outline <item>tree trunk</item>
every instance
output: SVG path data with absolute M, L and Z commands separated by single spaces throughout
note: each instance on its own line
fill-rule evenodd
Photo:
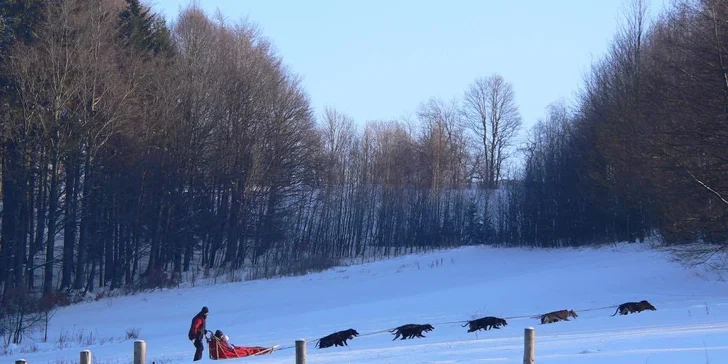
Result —
M 38 201 L 43 201 L 42 191 L 42 181 L 39 174 L 32 173 L 29 175 L 27 208 L 29 212 L 27 215 L 28 232 L 27 236 L 28 242 L 28 246 L 27 261 L 25 275 L 27 278 L 27 287 L 30 292 L 34 291 L 35 282 L 34 277 L 35 267 L 35 257 L 40 248 L 36 245 L 37 241 L 36 237 L 40 231 L 42 235 L 44 220 L 40 214 L 41 210 L 37 205 Z M 29 170 L 36 170 L 38 165 L 42 162 L 36 162 L 36 158 L 42 158 L 39 152 L 34 150 L 31 156 L 29 166 Z M 38 186 L 38 193 L 36 193 L 36 186 Z
M 46 200 L 47 192 L 46 188 L 47 169 L 45 166 L 45 161 L 46 155 L 43 151 L 39 164 L 39 168 L 40 172 L 38 186 L 39 184 L 39 191 L 36 200 L 36 207 L 37 211 L 35 240 L 33 252 L 34 255 L 42 251 L 45 244 L 43 239 L 45 230 L 44 224 L 47 222 L 46 211 Z M 50 265 L 49 261 L 46 255 L 45 261 L 45 265 Z M 31 278 L 33 277 L 35 268 L 30 273 Z M 31 262 L 33 261 L 33 257 L 31 257 Z
M 225 260 L 226 263 L 233 263 L 237 255 L 237 247 L 239 238 L 238 233 L 240 207 L 241 201 L 240 194 L 242 181 L 240 181 L 237 187 L 233 186 L 231 193 L 231 204 L 229 214 L 229 221 L 227 225 L 227 246 Z
M 79 172 L 78 160 L 72 156 L 68 156 L 65 162 L 66 179 L 65 186 L 65 214 L 63 255 L 62 266 L 62 276 L 61 289 L 66 289 L 71 287 L 73 276 L 73 270 L 74 246 L 76 242 L 77 218 L 77 213 L 78 199 L 76 190 Z
M 3 297 L 6 298 L 8 293 L 14 288 L 14 279 L 13 275 L 15 264 L 13 258 L 18 241 L 17 236 L 17 231 L 19 223 L 21 192 L 19 188 L 22 175 L 22 170 L 21 157 L 14 140 L 8 139 L 5 143 L 5 157 L 3 160 L 3 171 L 2 175 L 3 191 L 2 229 L 1 236 L 2 246 L 0 246 L 0 283 L 4 283 L 4 288 Z
M 51 180 L 49 194 L 47 226 L 48 232 L 46 243 L 46 252 L 44 272 L 44 282 L 43 291 L 45 295 L 52 293 L 53 287 L 53 268 L 55 241 L 57 219 L 58 201 L 58 175 L 57 171 L 58 163 L 58 157 L 56 153 L 54 153 L 51 164 Z
M 81 215 L 80 228 L 74 284 L 73 288 L 79 290 L 83 288 L 86 282 L 85 278 L 87 261 L 90 251 L 94 248 L 90 245 L 94 243 L 95 231 L 91 229 L 96 228 L 95 204 L 96 206 L 95 196 L 97 192 L 91 193 L 91 186 L 95 181 L 95 177 L 91 169 L 90 157 L 88 154 L 85 159 L 84 168 L 84 182 L 82 188 L 83 203 L 81 207 Z

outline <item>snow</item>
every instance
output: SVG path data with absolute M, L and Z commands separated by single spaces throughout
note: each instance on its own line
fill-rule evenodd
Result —
M 297 339 L 306 338 L 309 363 L 522 363 L 524 327 L 535 327 L 537 363 L 557 363 L 726 363 L 728 358 L 728 292 L 726 283 L 696 268 L 688 269 L 671 260 L 667 253 L 651 249 L 645 244 L 625 244 L 611 247 L 549 250 L 466 247 L 337 268 L 305 276 L 169 290 L 105 299 L 64 308 L 51 321 L 48 343 L 35 344 L 36 352 L 28 352 L 27 344 L 0 358 L 4 363 L 24 357 L 31 364 L 50 363 L 54 364 L 77 363 L 80 350 L 91 349 L 95 364 L 131 363 L 134 339 L 124 339 L 126 331 L 136 327 L 147 344 L 147 363 L 165 364 L 191 362 L 195 347 L 186 338 L 191 319 L 203 306 L 209 306 L 208 330 L 222 329 L 236 345 L 292 346 Z M 431 323 L 436 328 L 425 338 L 393 341 L 390 333 L 381 331 L 409 323 Z M 526 316 L 507 320 L 509 325 L 500 329 L 470 333 L 458 322 L 488 315 L 503 317 Z M 363 335 L 348 341 L 349 347 L 313 348 L 315 339 L 351 327 Z M 628 315 L 611 316 L 619 303 L 644 299 L 650 301 L 658 310 Z M 569 321 L 544 325 L 529 316 L 562 309 L 574 309 L 580 317 Z M 258 363 L 293 363 L 294 349 L 285 349 L 269 355 L 230 361 Z M 96 337 L 83 345 L 72 339 L 60 348 L 57 342 L 62 332 L 77 333 L 81 330 Z M 206 349 L 202 363 L 211 362 Z

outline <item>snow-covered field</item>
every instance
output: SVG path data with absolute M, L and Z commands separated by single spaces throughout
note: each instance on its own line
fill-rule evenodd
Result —
M 51 321 L 49 343 L 37 343 L 35 352 L 14 348 L 15 352 L 0 357 L 2 363 L 25 357 L 30 364 L 58 364 L 77 363 L 80 350 L 90 349 L 97 364 L 132 362 L 134 340 L 122 340 L 128 329 L 139 328 L 139 338 L 147 342 L 147 364 L 191 362 L 195 347 L 186 338 L 191 319 L 203 306 L 209 306 L 208 330 L 223 329 L 236 345 L 293 345 L 296 339 L 308 339 L 308 363 L 522 363 L 524 328 L 531 326 L 536 329 L 536 358 L 538 363 L 728 363 L 728 284 L 694 270 L 687 270 L 670 260 L 668 254 L 648 249 L 646 245 L 620 245 L 616 247 L 552 250 L 503 249 L 472 247 L 416 255 L 331 270 L 300 277 L 171 290 L 107 299 L 61 309 Z M 436 328 L 425 338 L 393 341 L 390 332 L 365 335 L 349 340 L 349 347 L 314 348 L 315 339 L 351 327 L 363 335 L 409 323 L 431 323 Z M 561 309 L 574 309 L 580 316 L 572 321 L 543 325 L 533 318 L 510 319 L 503 329 L 470 333 L 458 323 L 443 324 L 490 315 L 502 317 L 529 316 Z M 648 299 L 658 310 L 623 316 L 611 316 L 619 303 Z M 232 360 L 241 363 L 294 363 L 294 349 L 286 349 L 264 356 Z M 73 339 L 59 346 L 60 333 L 81 333 L 87 337 L 90 332 L 95 336 L 83 346 Z M 202 362 L 210 362 L 206 349 Z

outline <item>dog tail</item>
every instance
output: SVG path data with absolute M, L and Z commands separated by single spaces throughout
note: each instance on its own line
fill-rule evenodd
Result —
M 464 323 L 466 324 L 461 325 L 461 327 L 464 327 L 469 325 L 470 324 L 470 320 L 469 322 Z
M 618 307 L 613 315 L 610 316 L 615 316 L 619 310 L 619 307 Z
M 393 328 L 395 329 L 387 330 L 388 332 L 393 333 L 397 330 L 397 328 Z

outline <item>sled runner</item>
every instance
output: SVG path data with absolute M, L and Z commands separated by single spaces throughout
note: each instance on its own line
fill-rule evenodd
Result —
M 280 346 L 278 345 L 270 347 L 252 346 L 238 346 L 231 344 L 232 348 L 209 331 L 206 334 L 206 338 L 209 348 L 209 356 L 211 360 L 232 359 L 269 354 L 274 353 L 272 352 Z

